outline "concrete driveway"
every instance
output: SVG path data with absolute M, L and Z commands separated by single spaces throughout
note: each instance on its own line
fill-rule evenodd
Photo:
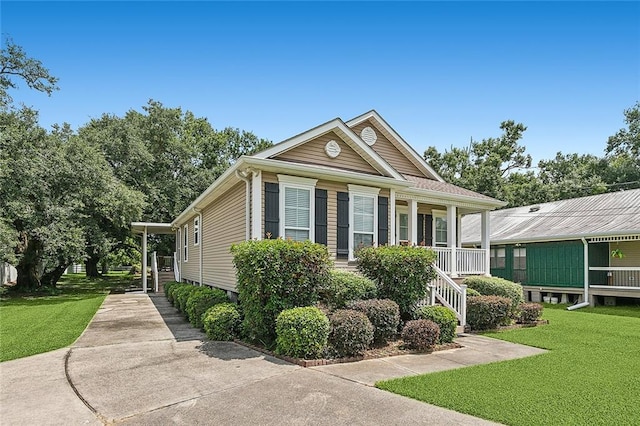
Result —
M 192 328 L 161 295 L 125 294 L 108 296 L 85 332 L 72 347 L 0 364 L 0 421 L 2 425 L 86 424 L 293 425 L 347 425 L 398 424 L 470 425 L 491 424 L 486 421 L 382 391 L 370 386 L 377 380 L 531 355 L 544 351 L 475 336 L 464 342 L 465 348 L 428 355 L 410 355 L 356 363 L 309 368 L 299 367 L 230 342 L 211 342 L 200 332 Z

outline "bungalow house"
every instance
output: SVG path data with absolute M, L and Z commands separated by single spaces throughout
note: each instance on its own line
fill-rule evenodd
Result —
M 527 298 L 532 301 L 548 300 L 566 302 L 581 302 L 614 304 L 617 298 L 640 298 L 640 189 L 636 189 L 495 211 L 491 213 L 490 226 L 491 230 L 490 273 L 522 284 Z M 480 244 L 481 218 L 477 215 L 468 215 L 462 219 L 462 240 L 464 245 L 473 247 Z
M 337 267 L 347 267 L 354 258 L 354 249 L 361 245 L 405 244 L 433 246 L 439 254 L 438 264 L 443 274 L 449 278 L 469 274 L 487 274 L 489 267 L 489 211 L 504 205 L 501 201 L 446 183 L 377 112 L 371 111 L 346 122 L 337 118 L 295 136 L 254 155 L 242 157 L 169 224 L 134 224 L 133 230 L 145 235 L 151 228 L 158 232 L 176 232 L 176 266 L 180 280 L 236 292 L 236 279 L 230 249 L 231 245 L 248 239 L 281 238 L 312 241 L 326 245 Z M 478 213 L 485 230 L 478 248 L 462 249 L 459 230 L 462 216 Z

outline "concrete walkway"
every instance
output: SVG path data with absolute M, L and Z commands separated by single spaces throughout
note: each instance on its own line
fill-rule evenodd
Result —
M 429 355 L 411 355 L 305 369 L 230 342 L 209 342 L 201 332 L 192 328 L 161 295 L 125 294 L 108 296 L 85 332 L 72 347 L 22 359 L 0 363 L 0 421 L 2 425 L 43 424 L 196 424 L 251 425 L 341 425 L 399 424 L 472 425 L 491 424 L 486 421 L 382 391 L 371 386 L 377 380 L 537 354 L 544 351 L 477 336 L 462 337 L 460 341 L 466 348 L 444 351 Z

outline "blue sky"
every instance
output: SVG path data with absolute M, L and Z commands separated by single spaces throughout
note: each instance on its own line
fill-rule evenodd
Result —
M 39 110 L 42 126 L 68 121 L 75 129 L 103 113 L 123 114 L 130 109 L 140 109 L 150 98 L 207 117 L 214 127 L 236 126 L 277 142 L 336 117 L 348 119 L 374 108 L 420 153 L 431 144 L 440 150 L 500 134 L 499 123 L 510 118 L 529 127 L 523 141 L 535 161 L 554 157 L 557 151 L 602 154 L 607 138 L 623 126 L 623 111 L 640 99 L 640 2 L 588 2 L 393 2 L 316 3 L 312 2 L 1 2 L 1 29 L 60 78 L 60 89 L 51 98 L 23 87 L 11 93 L 15 99 Z

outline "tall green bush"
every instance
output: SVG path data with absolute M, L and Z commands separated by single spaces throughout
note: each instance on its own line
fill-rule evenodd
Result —
M 407 319 L 411 318 L 418 302 L 426 298 L 428 294 L 428 284 L 437 276 L 432 266 L 437 257 L 435 251 L 421 247 L 399 246 L 383 246 L 381 247 L 368 247 L 360 249 L 356 253 L 358 260 L 358 268 L 363 274 L 376 282 L 378 289 L 378 297 L 393 300 L 399 305 L 402 318 Z
M 335 354 L 340 357 L 356 356 L 361 355 L 367 350 L 373 341 L 374 335 L 374 327 L 364 313 L 353 310 L 336 310 L 330 318 L 331 330 L 328 341 Z
M 276 332 L 277 336 L 276 341 L 276 352 L 280 354 L 301 358 L 312 359 L 321 357 L 326 346 L 330 328 L 329 318 L 319 309 L 315 307 L 299 307 L 282 311 L 278 316 L 276 320 Z
M 333 309 L 340 309 L 345 307 L 348 302 L 358 300 L 372 299 L 377 297 L 377 292 L 376 284 L 370 279 L 359 274 L 353 272 L 336 269 L 330 269 L 330 277 L 327 284 L 322 289 L 320 295 L 320 299 Z
M 163 286 L 165 297 L 169 298 L 169 294 L 171 287 L 173 287 L 175 285 L 179 285 L 179 283 L 175 281 L 164 283 Z
M 222 303 L 213 306 L 207 310 L 203 316 L 203 321 L 204 329 L 207 335 L 211 340 L 226 341 L 233 340 L 239 333 L 241 322 L 241 316 L 237 306 L 233 303 Z
M 211 307 L 221 303 L 226 303 L 230 301 L 225 291 L 208 287 L 201 287 L 199 291 L 192 292 L 186 303 L 186 311 L 188 319 L 193 326 L 197 328 L 203 328 L 202 316 Z
M 467 323 L 472 330 L 481 330 L 494 329 L 507 322 L 509 318 L 511 301 L 507 298 L 499 296 L 475 296 L 467 299 L 467 316 L 466 314 Z
M 237 272 L 237 287 L 239 294 L 239 299 L 244 315 L 243 328 L 247 338 L 254 341 L 260 341 L 270 346 L 275 340 L 275 318 L 281 311 L 296 307 L 313 305 L 318 301 L 320 288 L 328 281 L 331 264 L 327 247 L 307 241 L 300 242 L 277 239 L 273 240 L 246 241 L 232 246 L 233 261 Z

